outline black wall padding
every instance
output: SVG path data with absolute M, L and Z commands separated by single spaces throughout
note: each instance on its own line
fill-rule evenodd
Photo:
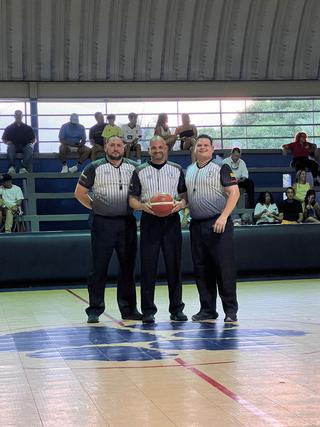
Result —
M 64 283 L 69 281 L 80 282 L 85 282 L 90 266 L 90 235 L 86 232 L 38 232 L 40 233 L 1 234 L 0 239 L 0 287 L 6 288 L 15 284 L 29 285 L 34 284 Z M 270 226 L 252 226 L 235 228 L 235 242 L 238 276 L 246 276 L 281 275 L 319 273 L 320 261 L 320 225 L 311 224 L 302 225 Z M 193 280 L 193 270 L 188 231 L 183 231 L 183 240 L 182 272 L 184 280 Z M 109 270 L 110 281 L 114 281 L 117 275 L 118 262 L 113 256 Z M 160 256 L 158 273 L 160 279 L 165 277 L 164 263 Z M 136 272 L 139 280 L 140 261 L 138 256 Z

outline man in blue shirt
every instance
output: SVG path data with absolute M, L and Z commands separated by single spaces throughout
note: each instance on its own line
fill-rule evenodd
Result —
M 76 172 L 78 171 L 78 167 L 89 157 L 91 152 L 90 148 L 85 145 L 86 139 L 86 134 L 85 129 L 83 125 L 79 124 L 79 119 L 78 114 L 74 113 L 70 115 L 70 121 L 62 125 L 59 134 L 60 145 L 59 150 L 59 157 L 62 162 L 62 168 L 61 173 Z M 79 158 L 78 163 L 70 168 L 68 168 L 66 158 L 68 153 L 75 152 L 79 154 Z

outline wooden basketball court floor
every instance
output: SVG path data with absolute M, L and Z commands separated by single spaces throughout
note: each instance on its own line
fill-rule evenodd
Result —
M 155 325 L 143 325 L 139 322 L 121 321 L 115 300 L 115 288 L 106 289 L 107 310 L 99 325 L 87 325 L 84 311 L 87 299 L 87 289 L 66 289 L 0 292 L 0 426 L 44 426 L 86 426 L 167 427 L 171 426 L 196 427 L 320 426 L 320 279 L 240 283 L 238 287 L 239 303 L 239 324 L 223 324 L 223 313 L 219 305 L 220 318 L 213 323 L 170 322 L 167 310 L 167 288 L 159 285 L 155 294 L 158 307 Z M 184 285 L 185 313 L 190 316 L 198 311 L 198 298 L 195 285 Z

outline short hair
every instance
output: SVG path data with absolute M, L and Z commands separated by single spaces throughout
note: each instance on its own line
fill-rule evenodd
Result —
M 156 135 L 154 136 L 150 139 L 149 146 L 155 141 L 160 141 L 165 142 L 163 143 L 167 146 L 166 142 L 163 137 L 160 136 L 160 135 Z
M 103 113 L 98 111 L 99 112 L 97 112 L 93 115 L 96 117 L 98 115 L 102 115 L 103 117 Z
M 291 186 L 290 186 L 286 188 L 285 192 L 286 194 L 288 190 L 293 190 L 294 194 L 295 193 L 295 189 Z
M 238 147 L 234 147 L 231 152 L 232 154 L 237 152 L 237 153 L 241 154 L 241 149 Z
M 132 112 L 128 114 L 128 118 L 134 118 L 138 117 L 138 114 L 137 114 L 133 112 Z
M 117 135 L 112 135 L 110 136 L 106 139 L 105 144 L 109 144 L 107 143 L 111 142 L 112 139 L 116 138 L 120 140 L 122 142 L 123 142 L 122 138 Z
M 201 134 L 196 138 L 196 142 L 200 139 L 207 139 L 209 140 L 211 145 L 213 146 L 213 140 L 211 136 L 207 134 Z
M 107 116 L 107 120 L 115 120 L 116 118 L 115 114 L 108 114 Z

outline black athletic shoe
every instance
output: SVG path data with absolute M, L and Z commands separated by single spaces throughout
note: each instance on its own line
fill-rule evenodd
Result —
M 199 311 L 198 313 L 192 316 L 192 321 L 203 321 L 214 320 L 218 318 L 218 313 L 216 312 L 212 314 L 207 313 L 202 311 Z
M 87 323 L 99 323 L 99 316 L 98 316 L 94 314 L 91 314 L 88 316 Z
M 224 319 L 224 322 L 227 323 L 234 323 L 238 321 L 237 316 L 233 314 L 228 314 L 230 315 L 226 315 Z
M 142 323 L 151 324 L 155 322 L 155 318 L 153 314 L 148 314 L 150 315 L 143 315 L 142 319 Z
M 170 320 L 175 321 L 179 321 L 181 322 L 188 321 L 188 317 L 181 311 L 174 314 L 171 314 L 170 316 Z
M 143 316 L 140 312 L 136 311 L 133 312 L 133 313 L 126 315 L 122 315 L 122 319 L 125 320 L 142 320 Z

